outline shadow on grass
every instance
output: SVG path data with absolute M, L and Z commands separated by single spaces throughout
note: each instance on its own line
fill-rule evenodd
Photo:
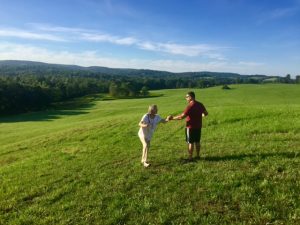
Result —
M 277 153 L 271 153 L 251 154 L 238 154 L 234 155 L 216 156 L 210 156 L 200 157 L 200 159 L 195 159 L 195 158 L 191 161 L 190 161 L 186 158 L 182 158 L 162 161 L 157 163 L 153 162 L 153 166 L 157 168 L 162 168 L 168 166 L 177 165 L 175 166 L 182 165 L 195 164 L 200 163 L 204 161 L 217 162 L 231 161 L 235 161 L 240 160 L 240 161 L 251 158 L 264 159 L 272 157 L 281 157 L 290 159 L 299 158 L 300 156 L 297 152 L 279 152 Z
M 53 120 L 58 119 L 64 116 L 72 116 L 89 113 L 85 110 L 90 108 L 94 106 L 96 101 L 108 101 L 120 99 L 128 99 L 151 98 L 160 97 L 164 94 L 154 94 L 147 96 L 132 97 L 124 98 L 115 98 L 111 97 L 106 94 L 93 94 L 95 95 L 90 95 L 69 100 L 62 102 L 53 103 L 45 110 L 41 111 L 29 112 L 20 114 L 8 115 L 0 116 L 0 124 L 3 123 L 25 122 L 28 121 L 49 121 Z
M 213 126 L 217 126 L 225 124 L 242 123 L 247 123 L 251 121 L 265 119 L 274 118 L 274 116 L 276 116 L 280 115 L 280 112 L 276 113 L 268 114 L 260 114 L 248 116 L 244 115 L 245 116 L 239 117 L 237 116 L 233 118 L 229 118 L 224 120 L 220 120 L 212 119 L 208 120 L 207 125 L 208 127 Z
M 280 152 L 276 153 L 270 153 L 252 154 L 242 154 L 234 155 L 216 156 L 207 156 L 202 158 L 202 160 L 209 161 L 222 161 L 239 160 L 243 160 L 249 158 L 256 158 L 265 159 L 271 157 L 277 157 L 292 158 L 296 158 L 300 157 L 300 154 L 299 154 L 295 152 Z
M 74 116 L 89 113 L 86 110 L 96 104 L 90 101 L 88 102 L 72 102 L 68 101 L 70 102 L 61 103 L 54 105 L 52 105 L 49 109 L 42 111 L 32 112 L 14 115 L 12 115 L 4 116 L 0 117 L 0 124 L 3 123 L 28 122 L 26 121 L 49 121 L 53 120 L 58 119 L 65 116 Z

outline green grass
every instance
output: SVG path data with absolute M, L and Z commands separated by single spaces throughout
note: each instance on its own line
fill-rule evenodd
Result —
M 186 145 L 184 141 L 184 121 L 175 121 L 159 125 L 152 141 L 149 156 L 151 167 L 146 169 L 140 165 L 141 144 L 137 136 L 139 120 L 146 111 L 149 104 L 158 104 L 160 116 L 181 113 L 186 105 L 184 97 L 187 89 L 156 91 L 152 93 L 161 97 L 141 99 L 127 99 L 104 101 L 100 98 L 81 107 L 47 111 L 0 118 L 0 224 L 242 224 L 300 224 L 300 158 L 300 85 L 269 84 L 267 85 L 232 85 L 232 90 L 223 90 L 219 87 L 195 90 L 197 99 L 204 103 L 210 115 L 204 119 L 201 160 L 193 163 L 183 164 L 181 158 L 187 157 Z

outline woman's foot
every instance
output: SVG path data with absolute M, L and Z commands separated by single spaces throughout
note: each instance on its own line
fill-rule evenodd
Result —
M 151 165 L 149 163 L 145 162 L 143 164 L 145 168 L 149 167 Z

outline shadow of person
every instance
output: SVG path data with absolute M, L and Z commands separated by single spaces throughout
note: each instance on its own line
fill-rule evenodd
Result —
M 298 158 L 299 156 L 299 154 L 295 152 L 277 152 L 275 153 L 262 153 L 252 154 L 254 153 L 249 154 L 245 153 L 246 154 L 227 155 L 221 156 L 207 156 L 203 157 L 203 160 L 208 161 L 223 161 L 240 160 L 244 160 L 247 158 L 258 158 L 256 157 L 263 159 L 271 157 L 276 157 L 293 158 Z

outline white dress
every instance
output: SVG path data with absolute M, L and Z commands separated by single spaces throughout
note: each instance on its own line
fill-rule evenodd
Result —
M 138 134 L 139 137 L 142 138 L 147 139 L 145 140 L 150 141 L 154 132 L 155 129 L 157 125 L 162 119 L 157 113 L 153 119 L 150 116 L 150 114 L 146 114 L 142 117 L 141 122 L 142 120 L 144 124 L 149 124 L 149 126 L 147 127 L 140 127 Z

